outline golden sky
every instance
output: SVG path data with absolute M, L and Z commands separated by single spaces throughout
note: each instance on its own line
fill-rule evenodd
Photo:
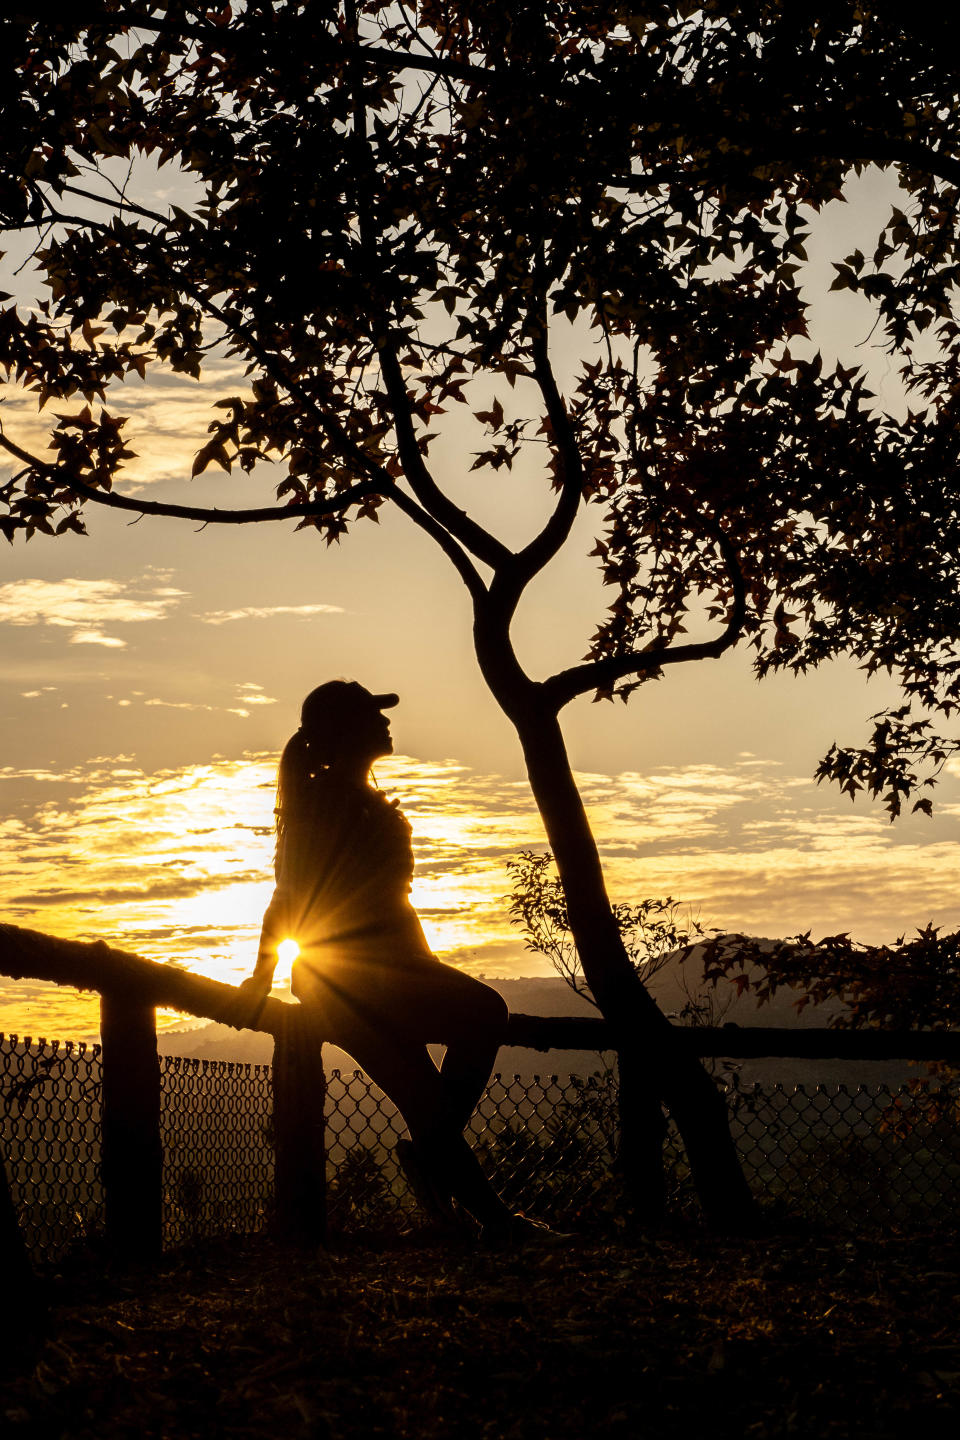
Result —
M 543 840 L 514 735 L 482 685 L 472 654 L 467 596 L 445 559 L 397 514 L 360 528 L 332 550 L 288 525 L 222 529 L 94 512 L 87 539 L 73 535 L 5 548 L 0 573 L 1 917 L 52 933 L 99 939 L 229 980 L 249 972 L 271 883 L 273 772 L 306 691 L 338 674 L 402 696 L 393 720 L 398 756 L 377 768 L 380 785 L 398 795 L 413 826 L 417 858 L 415 899 L 438 954 L 488 976 L 543 973 L 508 926 L 505 859 Z M 564 713 L 570 749 L 608 866 L 614 899 L 671 894 L 709 924 L 768 936 L 846 930 L 863 939 L 885 940 L 928 921 L 960 926 L 957 880 L 960 770 L 945 776 L 935 818 L 906 817 L 891 828 L 882 809 L 815 786 L 809 777 L 832 740 L 855 741 L 892 692 L 843 663 L 802 681 L 779 677 L 757 685 L 745 654 L 670 673 L 623 707 L 578 701 Z M 187 477 L 215 400 L 241 378 L 223 361 L 208 392 L 184 377 L 127 386 L 122 398 L 137 459 L 129 464 L 127 489 L 155 497 L 234 506 L 268 501 L 269 475 Z M 566 552 L 534 587 L 518 619 L 519 650 L 538 676 L 581 658 L 604 601 L 587 555 L 599 516 L 587 512 Z M 852 296 L 829 296 L 829 256 L 857 241 L 889 206 L 891 183 L 867 176 L 821 224 L 811 251 L 811 298 L 818 341 L 826 351 L 875 366 L 875 388 L 896 406 L 896 379 L 865 342 L 870 324 Z M 444 434 L 432 453 L 438 478 L 509 540 L 532 532 L 549 500 L 544 476 L 522 466 L 510 477 L 468 474 L 478 434 L 466 423 Z M 0 978 L 0 1032 L 78 1039 L 96 1032 L 96 1008 L 88 998 Z M 42 427 L 25 396 L 5 395 L 4 429 L 23 443 L 42 443 Z M 23 289 L 22 256 L 12 252 L 0 288 Z M 146 174 L 142 195 L 153 204 L 170 197 L 169 182 Z
M 236 983 L 252 968 L 261 917 L 270 895 L 275 754 L 251 753 L 146 773 L 127 755 L 105 757 L 61 771 L 4 769 L 2 782 L 21 802 L 0 827 L 5 918 L 17 925 L 85 939 L 101 938 L 136 953 Z M 579 777 L 618 900 L 671 894 L 704 923 L 773 937 L 812 928 L 819 934 L 852 928 L 862 938 L 879 939 L 928 920 L 960 926 L 953 831 L 960 808 L 960 770 L 947 778 L 935 840 L 925 819 L 892 828 L 878 811 L 842 804 L 778 762 L 744 754 L 731 766 L 708 764 Z M 523 848 L 542 846 L 542 834 L 524 782 L 474 770 L 453 761 L 424 761 L 400 754 L 376 768 L 380 786 L 397 796 L 414 826 L 416 869 L 413 898 L 436 953 L 476 974 L 498 976 L 549 973 L 546 963 L 525 952 L 505 913 L 506 860 Z M 0 1032 L 82 1038 L 97 1032 L 96 1002 L 63 989 L 0 980 Z M 163 1025 L 183 1024 L 168 1014 Z

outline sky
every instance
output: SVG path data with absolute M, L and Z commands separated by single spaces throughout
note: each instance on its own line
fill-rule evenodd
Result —
M 274 767 L 308 689 L 341 675 L 402 697 L 393 719 L 396 754 L 376 767 L 377 784 L 398 797 L 413 827 L 417 868 L 413 896 L 436 954 L 480 976 L 549 974 L 549 963 L 525 950 L 506 913 L 507 858 L 545 845 L 515 736 L 483 685 L 472 654 L 467 596 L 446 559 L 398 514 L 359 527 L 334 548 L 288 524 L 222 529 L 92 511 L 87 535 L 18 542 L 0 555 L 0 849 L 0 920 L 58 935 L 97 940 L 232 982 L 249 973 L 271 882 Z M 745 652 L 672 671 L 622 706 L 578 700 L 564 712 L 566 736 L 617 901 L 670 894 L 705 925 L 764 936 L 846 931 L 865 941 L 889 940 L 927 922 L 960 927 L 957 880 L 960 766 L 945 773 L 933 819 L 906 816 L 891 827 L 882 807 L 813 784 L 814 768 L 833 740 L 856 741 L 894 692 L 842 662 L 806 678 L 755 679 Z M 228 361 L 219 361 L 207 391 L 183 376 L 126 388 L 122 403 L 137 458 L 128 465 L 126 489 L 149 498 L 237 506 L 268 503 L 270 477 L 210 473 L 187 480 L 216 399 L 244 382 Z M 894 182 L 874 173 L 855 183 L 815 228 L 808 282 L 814 338 L 825 354 L 866 362 L 884 403 L 899 404 L 895 376 L 870 340 L 870 319 L 854 296 L 829 294 L 830 263 L 872 232 L 896 195 Z M 539 677 L 580 659 L 603 610 L 603 593 L 588 557 L 600 515 L 587 511 L 568 548 L 530 593 L 517 623 L 519 652 Z M 467 474 L 480 433 L 466 421 L 444 434 L 432 453 L 438 478 L 511 543 L 534 531 L 548 498 L 543 476 L 522 468 L 508 479 Z M 96 1036 L 98 1007 L 89 995 L 0 977 L 0 1032 L 69 1040 Z M 27 444 L 43 444 L 32 402 L 7 388 L 2 413 L 6 433 Z M 175 175 L 143 172 L 140 193 L 153 205 L 184 199 Z M 0 288 L 23 293 L 30 278 L 15 247 L 0 274 Z M 163 1013 L 161 1025 L 183 1027 L 183 1018 Z

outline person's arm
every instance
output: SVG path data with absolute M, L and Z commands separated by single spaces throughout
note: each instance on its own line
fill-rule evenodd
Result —
M 270 989 L 278 957 L 278 946 L 285 936 L 287 904 L 282 888 L 278 885 L 264 915 L 255 967 L 251 980 Z
M 238 1017 L 240 1025 L 253 1026 L 259 1018 L 271 990 L 273 977 L 278 958 L 277 948 L 284 935 L 284 926 L 287 909 L 286 899 L 282 888 L 278 885 L 264 915 L 256 962 L 253 973 L 238 988 L 241 998 Z
M 245 984 L 250 988 L 256 987 L 269 992 L 278 959 L 278 946 L 285 937 L 290 916 L 289 889 L 289 876 L 286 871 L 287 847 L 287 835 L 282 833 L 278 840 L 274 866 L 276 882 L 275 890 L 263 918 L 256 962 L 253 974 Z

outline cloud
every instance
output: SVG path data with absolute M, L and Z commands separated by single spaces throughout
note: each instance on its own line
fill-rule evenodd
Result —
M 306 605 L 251 606 L 230 610 L 206 612 L 198 616 L 205 624 L 218 625 L 239 620 L 271 618 L 278 616 L 293 616 L 308 618 L 322 614 L 342 614 L 346 613 L 342 607 L 328 604 L 304 604 Z
M 145 706 L 168 708 L 189 711 L 200 711 L 232 714 L 242 718 L 249 718 L 250 706 L 269 705 L 277 703 L 276 699 L 265 694 L 263 687 L 251 682 L 246 682 L 236 687 L 236 698 L 239 704 L 232 706 L 220 706 L 204 702 L 182 701 L 172 701 L 157 697 L 149 698 L 142 701 Z M 120 700 L 119 705 L 128 705 L 132 702 Z
M 243 705 L 270 705 L 278 703 L 277 699 L 266 694 L 263 687 L 252 682 L 245 682 L 237 687 L 237 697 Z
M 12 626 L 44 626 L 70 630 L 70 643 L 122 648 L 127 644 L 123 639 L 104 633 L 102 626 L 150 622 L 164 619 L 185 593 L 168 586 L 150 588 L 140 583 L 75 578 L 53 581 L 28 578 L 0 585 L 0 622 Z
M 190 476 L 194 455 L 209 438 L 208 425 L 219 416 L 212 402 L 224 395 L 245 393 L 250 385 L 242 366 L 231 360 L 211 355 L 205 367 L 205 384 L 199 387 L 193 379 L 158 367 L 148 371 L 145 382 L 116 383 L 107 391 L 107 411 L 129 417 L 123 433 L 128 447 L 137 455 L 120 470 L 115 488 L 122 493 L 135 493 L 156 482 L 185 479 Z M 48 413 L 38 413 L 36 395 L 15 384 L 5 385 L 5 428 L 15 441 L 41 455 L 48 447 L 50 433 L 55 423 Z M 74 402 L 58 402 L 56 412 L 80 411 L 83 402 L 78 396 Z M 4 455 L 2 465 L 9 468 Z
M 70 637 L 70 644 L 89 644 L 98 645 L 109 648 L 126 648 L 126 642 L 120 638 L 108 636 L 99 631 L 93 630 L 75 630 Z
M 94 939 L 233 982 L 252 968 L 261 918 L 273 887 L 273 815 L 276 754 L 252 755 L 145 774 L 124 755 L 105 756 L 66 771 L 0 769 L 7 801 L 0 825 L 0 909 L 12 922 L 51 933 Z M 889 939 L 928 921 L 960 928 L 956 875 L 960 853 L 948 818 L 937 828 L 919 817 L 893 828 L 879 810 L 857 806 L 775 767 L 756 767 L 745 756 L 729 767 L 703 766 L 578 777 L 615 901 L 672 895 L 709 925 L 772 937 L 812 930 L 816 936 L 846 930 L 865 940 Z M 377 764 L 378 780 L 396 798 L 412 823 L 416 864 L 413 895 L 434 952 L 491 975 L 545 973 L 548 962 L 528 953 L 507 914 L 507 860 L 523 849 L 545 850 L 543 829 L 526 782 L 472 771 L 457 763 L 396 756 Z M 66 1022 L 62 993 L 48 1012 L 46 999 L 0 996 L 0 1031 L 29 1027 L 49 1035 Z M 75 996 L 73 1027 L 59 1033 L 76 1038 L 96 1030 L 95 1001 Z M 944 810 L 959 798 L 960 775 L 944 783 Z
M 148 707 L 158 707 L 178 709 L 192 711 L 214 711 L 220 708 L 212 705 L 200 702 L 186 702 L 170 701 L 159 698 L 150 698 L 143 701 L 144 705 Z
M 197 894 L 196 878 L 187 876 L 173 879 L 152 877 L 146 883 L 107 887 L 99 886 L 70 890 L 58 885 L 35 891 L 11 895 L 6 903 L 18 912 L 37 907 L 48 907 L 60 905 L 107 906 L 122 903 L 192 898 Z M 262 881 L 262 874 L 236 871 L 225 875 L 205 875 L 204 888 L 208 893 L 238 884 Z M 194 932 L 210 927 L 191 927 Z M 164 935 L 162 931 L 153 930 L 154 936 Z M 59 858 L 63 860 L 68 852 L 63 852 Z

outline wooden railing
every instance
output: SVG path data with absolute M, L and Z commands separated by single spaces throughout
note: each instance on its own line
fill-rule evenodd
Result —
M 160 1074 L 155 1013 L 159 1005 L 242 1029 L 253 1029 L 274 1036 L 273 1079 L 277 1224 L 282 1234 L 307 1241 L 321 1241 L 325 1232 L 324 1075 L 321 1052 L 322 1040 L 304 1009 L 269 998 L 252 1013 L 250 1000 L 236 987 L 111 948 L 102 942 L 84 943 L 4 924 L 0 926 L 0 972 L 16 979 L 40 979 L 100 994 L 102 1089 L 101 1124 L 101 1170 L 104 1187 L 106 1237 L 112 1252 L 124 1258 L 148 1258 L 161 1251 L 162 1151 L 160 1137 Z
M 324 1115 L 325 1081 L 321 1054 L 324 1037 L 316 1020 L 303 1007 L 268 998 L 255 1016 L 241 989 L 108 947 L 105 943 L 67 940 L 0 923 L 0 973 L 16 979 L 37 979 L 100 993 L 102 1088 L 102 1166 L 107 1240 L 115 1254 L 125 1259 L 157 1256 L 162 1244 L 161 1205 L 160 1077 L 155 1012 L 161 1006 L 242 1029 L 254 1029 L 274 1036 L 273 1081 L 277 1228 L 283 1236 L 316 1244 L 324 1239 L 326 1197 Z M 677 1042 L 701 1057 L 789 1056 L 811 1058 L 960 1060 L 960 1033 L 943 1032 L 727 1027 L 676 1027 Z M 593 1017 L 544 1017 L 513 1014 L 508 1023 L 505 1045 L 536 1049 L 599 1050 L 616 1048 L 608 1022 Z

